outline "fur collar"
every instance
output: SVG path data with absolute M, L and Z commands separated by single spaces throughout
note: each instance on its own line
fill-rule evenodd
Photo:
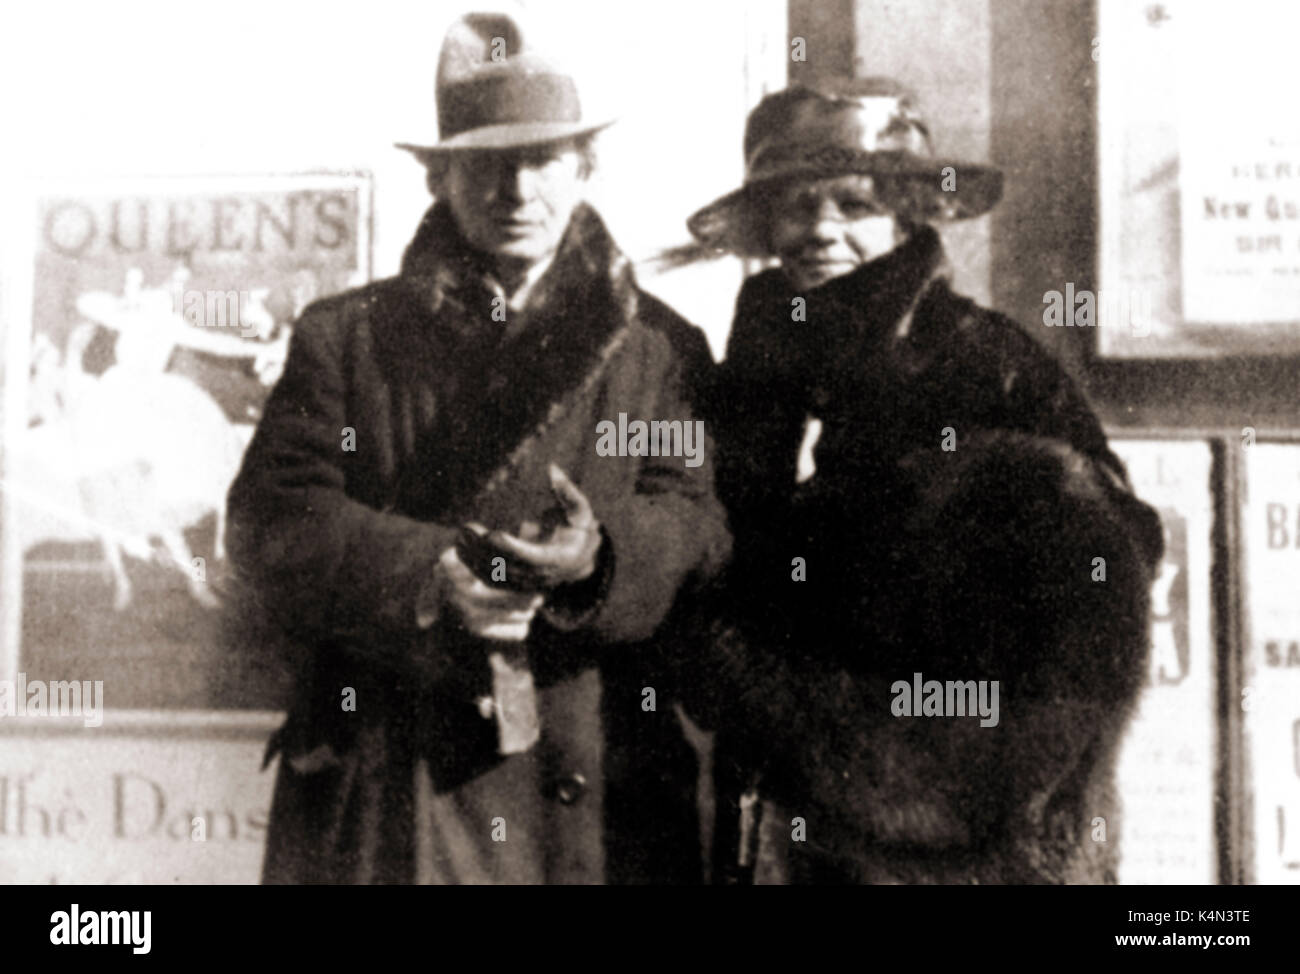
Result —
M 444 465 L 435 496 L 424 495 L 419 507 L 460 507 L 502 482 L 532 446 L 563 417 L 574 394 L 595 383 L 638 317 L 638 291 L 630 263 L 618 248 L 595 210 L 584 204 L 576 209 L 550 265 L 537 281 L 520 311 L 506 309 L 507 322 L 493 319 L 494 298 L 504 296 L 485 259 L 466 244 L 445 204 L 436 204 L 426 214 L 403 259 L 400 278 L 416 328 L 434 329 L 454 361 L 448 395 L 431 449 L 455 462 Z
M 803 297 L 807 304 L 807 321 L 828 324 L 844 319 L 846 312 L 860 338 L 899 343 L 913 338 L 913 323 L 922 304 L 937 290 L 948 290 L 952 272 L 937 231 L 923 224 L 902 245 L 850 272 L 807 291 L 798 291 L 782 268 L 771 269 L 748 279 L 740 292 L 737 315 L 769 318 L 776 312 L 784 321 L 787 334 L 793 298 Z
M 951 269 L 936 230 L 923 224 L 899 247 L 851 272 L 805 292 L 799 292 L 781 268 L 770 269 L 746 280 L 738 300 L 733 341 L 727 350 L 734 367 L 751 378 L 788 391 L 786 395 L 810 396 L 811 408 L 824 404 L 839 380 L 857 388 L 864 380 L 866 370 L 892 380 L 922 372 L 954 335 L 967 304 L 950 290 Z M 798 298 L 805 304 L 803 321 L 791 317 Z
M 460 231 L 446 202 L 437 202 L 424 214 L 415 236 L 404 252 L 399 275 L 414 289 L 423 294 L 429 312 L 459 311 L 484 305 L 491 307 L 493 298 L 506 296 L 489 259 L 471 246 Z M 596 211 L 587 204 L 579 204 L 551 262 L 528 297 L 523 311 L 536 311 L 543 305 L 555 301 L 564 283 L 589 280 L 594 276 L 617 278 L 630 273 L 629 266 Z M 471 335 L 471 321 L 459 316 L 451 323 L 461 335 Z

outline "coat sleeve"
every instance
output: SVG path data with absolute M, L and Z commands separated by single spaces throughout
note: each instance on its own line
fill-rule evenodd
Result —
M 347 495 L 346 465 L 355 454 L 342 450 L 342 429 L 351 426 L 338 305 L 309 309 L 295 327 L 283 375 L 267 400 L 264 414 L 228 496 L 228 551 L 241 581 L 265 613 L 292 634 L 342 639 L 372 647 L 376 653 L 390 652 L 393 635 L 415 635 L 433 619 L 417 620 L 431 600 L 434 569 L 441 552 L 455 541 L 456 529 L 378 510 Z
M 1158 561 L 1163 552 L 1163 533 L 1157 514 L 1135 496 L 1124 464 L 1110 447 L 1103 426 L 1083 392 L 1059 362 L 1011 320 L 990 313 L 1000 340 L 988 343 L 988 348 L 993 350 L 996 388 L 1001 389 L 1001 409 L 1008 428 L 1061 441 L 1093 461 L 1104 478 L 1112 499 L 1125 516 L 1151 564 Z
M 718 574 L 730 553 L 731 541 L 725 510 L 715 496 L 713 459 L 714 445 L 706 424 L 700 465 L 688 468 L 681 457 L 644 457 L 631 494 L 608 503 L 598 512 L 609 541 L 609 575 L 603 597 L 585 625 L 599 640 L 612 643 L 638 642 L 650 638 L 674 609 L 681 591 L 701 587 Z M 693 328 L 677 337 L 653 415 L 697 421 L 696 400 L 712 362 L 704 336 Z
M 725 356 L 708 381 L 703 399 L 718 451 L 716 469 L 718 495 L 731 514 L 737 535 L 755 536 L 771 525 L 774 514 L 787 508 L 796 479 L 798 451 L 809 406 L 806 376 L 800 375 L 797 347 L 768 332 L 765 318 L 752 312 L 742 293 L 728 339 Z

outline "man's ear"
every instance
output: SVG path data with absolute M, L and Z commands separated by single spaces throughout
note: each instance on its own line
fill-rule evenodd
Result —
M 572 143 L 571 148 L 578 156 L 578 175 L 582 182 L 589 182 L 592 175 L 596 169 L 597 161 L 595 145 L 595 137 L 592 133 L 579 138 Z

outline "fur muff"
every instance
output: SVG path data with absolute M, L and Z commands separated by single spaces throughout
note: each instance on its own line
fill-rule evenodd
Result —
M 1113 759 L 1145 674 L 1149 557 L 1128 530 L 1123 502 L 1087 459 L 1057 442 L 997 432 L 958 449 L 959 457 L 909 456 L 920 500 L 886 540 L 879 523 L 849 525 L 818 549 L 821 564 L 842 564 L 837 606 L 816 605 L 780 644 L 742 626 L 723 633 L 717 644 L 730 696 L 726 758 L 762 770 L 767 815 L 787 823 L 803 818 L 807 834 L 763 849 L 764 857 L 786 858 L 786 879 L 868 882 L 1114 882 L 1119 827 L 1111 779 Z M 977 715 L 899 716 L 893 703 L 918 672 L 924 680 L 997 683 L 996 725 L 988 726 Z M 781 875 L 781 868 L 765 861 L 760 868 Z

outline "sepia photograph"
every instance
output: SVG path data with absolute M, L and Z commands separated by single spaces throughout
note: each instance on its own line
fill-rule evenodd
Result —
M 297 2 L 53 2 L 5 11 L 7 144 L 0 166 L 0 885 L 87 888 L 60 905 L 36 939 L 149 953 L 149 913 L 96 913 L 108 887 L 284 885 L 1095 885 L 1146 889 L 1072 922 L 1099 945 L 1250 946 L 1250 915 L 1209 891 L 1300 884 L 1300 125 L 1291 99 L 1300 7 L 1289 0 L 497 0 L 378 0 L 362 9 Z

